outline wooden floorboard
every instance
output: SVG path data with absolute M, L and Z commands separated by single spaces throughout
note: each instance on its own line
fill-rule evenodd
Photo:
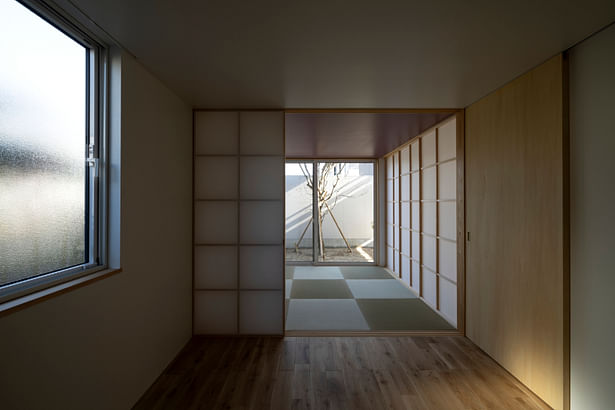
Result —
M 194 337 L 186 347 L 137 403 L 134 409 L 375 409 L 550 409 L 547 405 L 467 339 L 460 336 L 400 336 L 396 337 L 300 337 L 274 338 L 216 338 Z

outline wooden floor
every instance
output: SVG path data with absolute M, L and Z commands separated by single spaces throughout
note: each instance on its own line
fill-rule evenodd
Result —
M 548 409 L 549 407 L 465 338 L 457 336 L 413 337 L 248 338 L 194 338 L 134 407 L 137 409 L 420 409 Z

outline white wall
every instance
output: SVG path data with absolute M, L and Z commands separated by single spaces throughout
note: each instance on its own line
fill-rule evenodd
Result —
M 373 239 L 374 213 L 373 187 L 374 175 L 349 175 L 341 178 L 336 192 L 338 197 L 336 204 L 335 196 L 327 203 L 332 207 L 332 211 L 346 238 L 352 246 L 360 245 L 369 239 Z M 311 194 L 304 181 L 300 184 L 289 189 L 287 186 L 286 197 L 286 248 L 293 248 L 310 219 L 312 212 L 312 199 Z M 326 246 L 345 247 L 345 243 L 329 213 L 325 207 L 325 215 L 323 223 L 323 237 Z M 311 223 L 301 243 L 302 248 L 312 248 L 312 231 Z M 366 247 L 372 247 L 374 243 L 368 243 Z
M 615 408 L 615 390 L 612 385 L 615 378 L 615 355 L 613 351 L 615 336 L 615 323 L 612 316 L 615 311 L 615 259 L 613 254 L 615 242 L 615 160 L 615 129 L 613 121 L 615 109 L 615 24 L 573 48 L 570 53 L 570 113 L 571 135 L 571 409 L 600 409 Z
M 132 58 L 124 55 L 122 59 L 121 98 L 122 115 L 121 132 L 121 261 L 123 272 L 76 290 L 52 298 L 0 318 L 0 407 L 7 409 L 118 409 L 131 407 L 191 337 L 191 109 Z

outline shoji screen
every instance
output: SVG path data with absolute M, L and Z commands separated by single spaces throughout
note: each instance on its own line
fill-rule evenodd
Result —
M 458 259 L 456 239 L 458 222 L 457 183 L 458 172 L 457 161 L 458 142 L 457 133 L 457 120 L 454 116 L 415 138 L 386 157 L 387 189 L 387 267 L 393 271 L 425 301 L 453 324 L 457 325 L 457 269 Z
M 236 112 L 196 111 L 195 116 L 194 203 L 194 334 L 283 334 L 283 299 L 284 257 L 283 253 L 284 193 L 284 120 L 282 112 Z

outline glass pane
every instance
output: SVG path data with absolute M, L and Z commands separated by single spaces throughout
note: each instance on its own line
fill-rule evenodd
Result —
M 85 220 L 86 176 L 85 162 L 86 98 L 86 49 L 15 1 L 0 0 L 0 142 L 0 285 L 86 262 Z
M 285 221 L 286 249 L 286 261 L 306 261 L 311 262 L 313 259 L 313 221 L 312 214 L 313 200 L 312 196 L 313 166 L 311 162 L 306 162 L 302 163 L 286 163 L 285 168 L 285 173 L 286 185 L 285 189 L 286 195 L 286 217 Z
M 318 211 L 320 219 L 321 233 L 319 251 L 319 261 L 326 262 L 373 262 L 373 240 L 374 218 L 373 198 L 374 184 L 374 163 L 333 162 L 320 162 L 318 166 Z

